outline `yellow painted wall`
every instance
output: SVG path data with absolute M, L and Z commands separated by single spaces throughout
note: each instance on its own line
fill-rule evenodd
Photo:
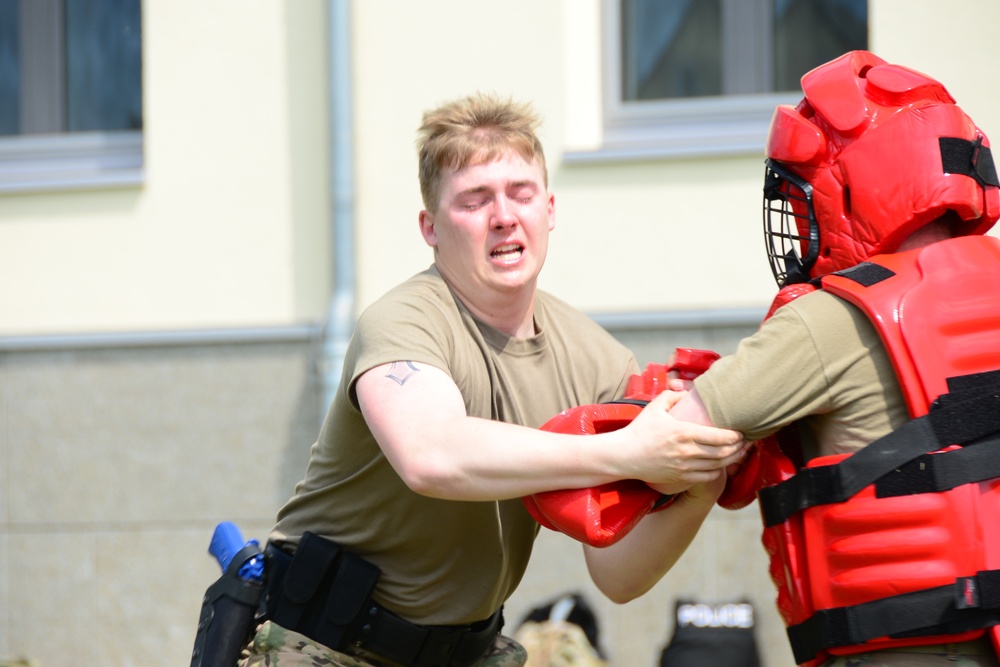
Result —
M 135 189 L 0 195 L 0 336 L 299 324 L 323 321 L 330 292 L 327 14 L 324 0 L 246 4 L 236 0 L 144 2 L 145 185 Z M 482 89 L 533 101 L 544 119 L 542 128 L 557 205 L 557 226 L 541 285 L 591 313 L 765 306 L 774 290 L 763 254 L 760 227 L 762 156 L 713 157 L 580 165 L 564 165 L 561 154 L 600 142 L 600 0 L 512 0 L 500 6 L 477 0 L 437 0 L 431 3 L 368 0 L 352 3 L 358 309 L 432 260 L 415 227 L 420 206 L 413 140 L 423 109 Z M 973 32 L 1000 21 L 1000 4 L 987 0 L 871 0 L 871 48 L 881 56 L 938 77 L 986 131 L 1000 136 L 1000 103 L 994 63 L 1000 53 L 998 42 Z
M 322 0 L 246 3 L 235 0 L 158 0 L 143 2 L 143 61 L 145 183 L 140 188 L 0 195 L 0 335 L 18 335 L 270 325 L 313 320 L 324 307 L 329 274 L 326 243 L 329 213 L 328 198 L 326 8 Z

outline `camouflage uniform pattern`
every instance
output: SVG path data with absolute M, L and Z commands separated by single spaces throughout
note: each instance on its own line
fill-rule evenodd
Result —
M 580 626 L 563 621 L 548 620 L 541 622 L 526 622 L 520 626 L 513 637 L 527 649 L 528 661 L 525 667 L 608 667 L 608 663 L 600 657 L 587 638 Z
M 240 662 L 240 667 L 403 667 L 394 662 L 361 658 L 335 651 L 300 634 L 268 621 L 261 625 Z M 510 638 L 499 636 L 476 667 L 523 667 L 527 659 L 526 650 L 519 644 Z

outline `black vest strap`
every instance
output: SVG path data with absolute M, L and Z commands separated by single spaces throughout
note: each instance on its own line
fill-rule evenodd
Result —
M 875 482 L 876 496 L 881 498 L 935 492 L 947 491 L 964 484 L 978 482 L 1000 477 L 1000 437 L 995 436 L 974 445 L 936 454 L 925 454 L 889 473 Z
M 848 607 L 820 610 L 804 622 L 791 626 L 787 630 L 796 663 L 800 664 L 814 658 L 823 650 L 843 646 L 853 646 L 881 637 L 930 636 L 963 632 L 992 626 L 1000 623 L 1000 570 L 980 571 L 976 576 L 959 578 L 954 584 L 898 595 Z
M 960 391 L 942 396 L 927 415 L 911 420 L 898 429 L 877 440 L 835 465 L 801 469 L 795 476 L 777 485 L 761 489 L 759 497 L 765 523 L 768 527 L 781 524 L 797 512 L 813 506 L 845 501 L 879 479 L 904 467 L 922 455 L 955 444 L 966 445 L 975 444 L 986 436 L 1000 432 L 1000 385 L 992 384 L 993 378 L 988 378 L 988 388 L 976 390 L 973 385 L 984 380 L 967 380 L 959 383 Z M 987 479 L 997 475 L 989 475 L 979 479 Z

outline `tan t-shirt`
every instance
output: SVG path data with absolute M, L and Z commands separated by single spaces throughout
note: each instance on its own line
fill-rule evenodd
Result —
M 479 322 L 457 302 L 433 266 L 386 294 L 363 313 L 347 352 L 342 382 L 312 453 L 304 480 L 297 485 L 293 498 L 280 510 L 271 540 L 295 542 L 307 530 L 336 541 L 383 569 L 375 598 L 410 621 L 425 624 L 461 624 L 487 618 L 508 598 L 522 577 L 538 527 L 518 499 L 495 502 L 454 502 L 421 496 L 408 489 L 384 457 L 359 411 L 354 385 L 360 375 L 371 368 L 394 361 L 415 361 L 433 365 L 448 373 L 460 389 L 470 416 L 538 427 L 566 408 L 616 399 L 623 394 L 629 376 L 639 370 L 633 355 L 607 332 L 573 308 L 546 293 L 538 293 L 535 308 L 536 336 L 515 340 Z
M 753 335 L 742 341 L 733 355 L 722 358 L 694 383 L 714 424 L 742 431 L 748 439 L 757 440 L 801 419 L 804 458 L 853 452 L 905 423 L 909 417 L 892 366 L 874 326 L 858 308 L 823 291 L 815 291 L 782 307 Z

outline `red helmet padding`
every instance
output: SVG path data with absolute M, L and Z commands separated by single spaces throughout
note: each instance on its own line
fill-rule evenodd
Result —
M 965 222 L 955 235 L 984 234 L 1000 216 L 1000 188 L 983 184 L 968 175 L 943 172 L 940 138 L 958 138 L 990 147 L 987 137 L 957 105 L 942 83 L 906 67 L 890 64 L 866 51 L 853 51 L 811 71 L 802 78 L 803 99 L 797 107 L 779 106 L 774 115 L 766 145 L 766 154 L 809 182 L 813 188 L 813 206 L 820 233 L 820 254 L 810 272 L 813 278 L 853 266 L 876 254 L 895 251 L 908 235 L 947 211 L 954 211 Z M 799 233 L 808 237 L 808 230 L 801 219 Z M 801 203 L 792 204 L 798 214 L 804 213 Z

